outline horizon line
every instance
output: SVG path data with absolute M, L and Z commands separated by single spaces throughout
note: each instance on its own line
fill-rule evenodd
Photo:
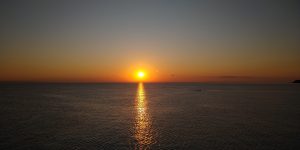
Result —
M 293 83 L 293 81 L 285 82 L 226 82 L 210 81 L 206 82 L 202 81 L 163 81 L 122 81 L 0 81 L 0 84 L 128 84 L 145 83 L 163 84 L 166 83 L 186 83 L 205 84 L 288 84 Z

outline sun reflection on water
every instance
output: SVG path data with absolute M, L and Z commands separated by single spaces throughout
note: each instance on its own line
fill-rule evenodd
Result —
M 152 125 L 150 117 L 148 112 L 147 101 L 144 88 L 143 83 L 139 83 L 136 97 L 135 106 L 136 110 L 135 125 L 135 131 L 134 136 L 137 142 L 138 146 L 137 148 L 142 149 L 150 146 L 154 141 L 151 124 Z

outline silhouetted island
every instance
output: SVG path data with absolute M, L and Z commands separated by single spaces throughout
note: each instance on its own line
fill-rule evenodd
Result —
M 300 83 L 300 80 L 295 80 L 291 83 Z

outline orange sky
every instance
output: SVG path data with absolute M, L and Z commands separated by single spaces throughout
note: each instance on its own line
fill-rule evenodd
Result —
M 215 82 L 238 83 L 242 82 L 251 83 L 286 83 L 300 78 L 300 51 L 299 38 L 300 32 L 299 9 L 291 2 L 275 2 L 262 4 L 258 1 L 249 1 L 244 4 L 222 1 L 215 3 L 188 0 L 171 3 L 163 2 L 142 1 L 133 3 L 123 1 L 115 2 L 76 2 L 67 5 L 59 2 L 51 2 L 47 3 L 31 2 L 25 5 L 21 2 L 0 5 L 2 20 L 0 29 L 1 33 L 0 58 L 0 81 L 78 82 L 136 82 L 135 72 L 141 69 L 147 71 L 147 82 Z

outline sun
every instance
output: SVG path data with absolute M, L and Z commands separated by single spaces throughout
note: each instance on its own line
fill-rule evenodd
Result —
M 137 73 L 139 74 L 137 74 L 139 78 L 143 78 L 145 75 L 145 73 L 141 71 L 139 72 Z
M 146 75 L 147 74 L 143 71 L 137 71 L 136 74 L 137 79 L 140 80 L 144 80 Z

